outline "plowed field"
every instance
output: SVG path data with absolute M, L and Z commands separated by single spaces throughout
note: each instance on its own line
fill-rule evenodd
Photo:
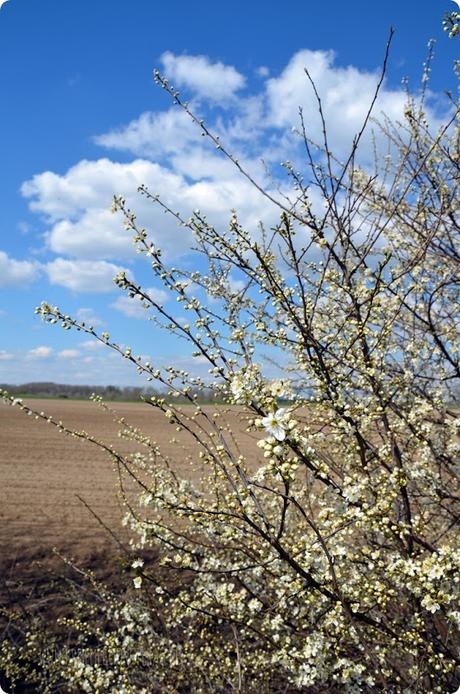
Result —
M 5 623 L 1 616 L 1 609 L 22 606 L 41 612 L 47 621 L 72 608 L 61 603 L 60 593 L 63 582 L 78 580 L 78 571 L 71 570 L 52 549 L 57 548 L 59 555 L 72 559 L 77 567 L 90 568 L 107 583 L 131 582 L 122 569 L 124 552 L 103 526 L 110 527 L 124 544 L 127 538 L 121 522 L 124 513 L 118 491 L 117 471 L 108 454 L 89 443 L 64 435 L 51 425 L 27 416 L 22 410 L 2 404 L 0 408 L 0 635 Z M 141 450 L 140 444 L 118 438 L 120 425 L 108 414 L 91 402 L 64 400 L 30 400 L 25 403 L 38 412 L 42 411 L 62 421 L 68 427 L 79 431 L 83 430 L 124 452 Z M 168 423 L 163 414 L 143 403 L 114 403 L 113 408 L 128 422 L 140 428 L 157 443 L 165 454 L 173 458 L 176 471 L 193 477 L 201 473 L 186 460 L 189 453 L 194 458 L 192 442 Z M 218 407 L 221 416 L 242 437 L 243 449 L 258 451 L 243 429 L 238 410 L 234 408 L 227 412 Z M 170 443 L 172 436 L 182 441 L 182 445 Z
M 108 454 L 89 443 L 64 435 L 51 425 L 27 416 L 19 409 L 0 404 L 0 545 L 5 553 L 16 553 L 23 546 L 32 543 L 55 545 L 69 544 L 92 545 L 107 538 L 107 533 L 80 499 L 84 501 L 108 526 L 119 529 L 122 510 L 117 495 L 117 474 Z M 64 400 L 30 400 L 25 403 L 35 410 L 42 411 L 62 421 L 69 428 L 85 431 L 125 452 L 142 449 L 139 444 L 123 440 L 118 437 L 119 426 L 110 415 L 91 402 Z M 117 413 L 155 440 L 166 454 L 174 456 L 177 471 L 187 474 L 190 469 L 183 459 L 177 446 L 171 443 L 171 438 L 178 434 L 161 413 L 143 403 L 115 403 L 113 407 Z M 237 431 L 243 429 L 237 411 L 233 409 L 221 416 Z M 250 445 L 248 436 L 243 434 L 246 446 Z M 191 440 L 182 435 L 184 444 Z

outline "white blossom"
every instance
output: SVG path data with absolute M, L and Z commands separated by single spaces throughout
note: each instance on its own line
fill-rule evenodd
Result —
M 286 437 L 286 430 L 288 426 L 288 414 L 285 408 L 280 408 L 266 417 L 262 418 L 262 424 L 268 434 L 272 436 L 279 441 L 283 441 Z

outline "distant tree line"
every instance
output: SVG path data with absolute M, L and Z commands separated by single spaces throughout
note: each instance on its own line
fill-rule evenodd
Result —
M 51 382 L 32 382 L 18 385 L 0 384 L 0 389 L 8 390 L 13 396 L 70 399 L 89 399 L 93 393 L 101 396 L 104 400 L 113 401 L 138 401 L 143 397 L 149 398 L 153 396 L 161 397 L 164 393 L 158 389 L 148 386 L 144 387 L 107 385 L 101 386 L 82 384 L 62 384 Z M 210 389 L 206 389 L 199 394 L 200 401 L 217 400 Z M 185 397 L 174 398 L 180 401 L 185 401 Z
M 2 385 L 1 387 L 9 390 L 12 394 L 17 395 L 40 397 L 75 398 L 88 398 L 94 393 L 99 395 L 108 400 L 137 400 L 142 394 L 154 395 L 154 389 L 134 387 L 130 386 L 123 387 L 112 385 L 102 386 L 98 386 L 82 384 L 62 384 L 51 382 L 32 382 L 13 386 L 9 385 Z

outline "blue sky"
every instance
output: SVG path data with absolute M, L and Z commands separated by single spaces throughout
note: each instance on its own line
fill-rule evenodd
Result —
M 235 205 L 248 227 L 256 227 L 259 218 L 270 222 L 273 212 L 204 141 L 151 78 L 154 66 L 169 76 L 202 116 L 225 137 L 230 147 L 264 183 L 263 157 L 277 177 L 281 159 L 298 157 L 291 131 L 301 102 L 309 118 L 312 101 L 302 72 L 305 64 L 314 74 L 324 98 L 336 152 L 346 152 L 375 83 L 390 25 L 396 28 L 388 74 L 379 109 L 396 118 L 402 109 L 401 79 L 407 75 L 416 90 L 429 37 L 437 40 L 432 77 L 430 107 L 435 117 L 442 109 L 441 91 L 456 88 L 451 66 L 458 55 L 458 41 L 448 39 L 441 27 L 442 14 L 455 8 L 450 0 L 387 2 L 263 2 L 234 0 L 230 3 L 132 0 L 128 3 L 117 0 L 8 0 L 0 11 L 0 237 L 0 382 L 17 383 L 34 380 L 102 384 L 136 384 L 139 378 L 122 363 L 100 351 L 79 335 L 41 324 L 33 309 L 44 299 L 76 317 L 87 318 L 155 363 L 191 363 L 186 348 L 142 318 L 110 281 L 118 268 L 126 269 L 161 297 L 161 290 L 135 255 L 121 220 L 109 213 L 112 193 L 123 194 L 173 262 L 193 267 L 188 238 L 154 208 L 136 197 L 135 188 L 144 182 L 188 216 L 197 206 L 222 226 Z M 311 111 L 311 134 L 319 132 Z

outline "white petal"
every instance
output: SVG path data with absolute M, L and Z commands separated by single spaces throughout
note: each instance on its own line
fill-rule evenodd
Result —
M 286 435 L 285 429 L 280 425 L 276 425 L 271 428 L 271 432 L 275 438 L 279 441 L 281 441 L 285 439 Z

